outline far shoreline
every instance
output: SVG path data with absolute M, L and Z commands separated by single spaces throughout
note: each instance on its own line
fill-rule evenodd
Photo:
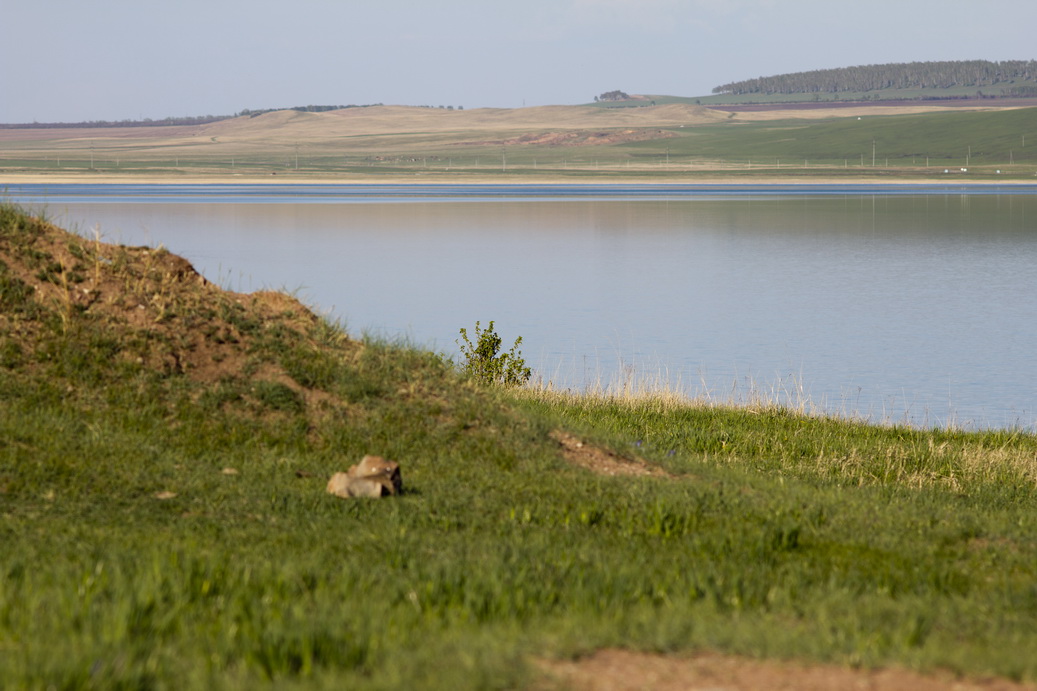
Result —
M 647 177 L 628 176 L 602 177 L 577 177 L 546 175 L 502 175 L 493 177 L 473 175 L 358 176 L 307 176 L 285 175 L 270 176 L 216 175 L 148 176 L 93 174 L 36 174 L 14 173 L 0 176 L 0 196 L 5 185 L 46 184 L 144 185 L 166 186 L 177 185 L 267 185 L 275 186 L 344 185 L 444 186 L 453 185 L 584 185 L 588 186 L 629 185 L 718 185 L 736 186 L 791 185 L 834 186 L 839 185 L 916 186 L 948 185 L 959 186 L 1037 186 L 1037 174 L 1033 180 L 1014 177 L 1002 179 L 986 175 L 979 179 L 958 172 L 914 178 L 903 177 L 885 178 L 877 175 L 841 176 L 768 175 L 732 176 L 717 174 Z

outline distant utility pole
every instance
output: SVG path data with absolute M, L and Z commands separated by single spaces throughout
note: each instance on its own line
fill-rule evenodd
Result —
M 872 163 L 872 167 L 875 167 L 876 157 L 876 143 L 874 139 L 873 140 L 873 152 Z

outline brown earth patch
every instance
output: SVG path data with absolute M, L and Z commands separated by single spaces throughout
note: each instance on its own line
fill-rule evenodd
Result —
M 658 129 L 625 129 L 621 130 L 577 130 L 530 133 L 506 139 L 465 142 L 459 142 L 454 146 L 528 146 L 571 147 L 609 145 L 669 138 L 677 135 L 669 131 Z
M 874 691 L 1036 691 L 1037 686 L 1003 679 L 965 679 L 946 672 L 925 674 L 903 669 L 856 669 L 833 665 L 814 665 L 783 661 L 765 661 L 707 652 L 686 656 L 668 656 L 610 649 L 573 661 L 540 661 L 536 664 L 544 674 L 544 682 L 538 689 L 564 688 L 579 691 L 630 691 L 646 689 L 657 691 L 753 691 L 764 689 L 778 691 L 828 691 L 836 689 L 856 689 Z
M 550 435 L 561 447 L 564 458 L 573 464 L 599 474 L 613 476 L 634 476 L 675 477 L 662 469 L 651 465 L 639 458 L 624 456 L 598 446 L 585 442 L 568 432 L 557 430 Z

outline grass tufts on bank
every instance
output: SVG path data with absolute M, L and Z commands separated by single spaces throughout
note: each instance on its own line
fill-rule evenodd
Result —
M 1037 470 L 1037 439 L 1008 432 L 930 432 L 807 417 L 779 407 L 736 409 L 660 400 L 554 396 L 481 385 L 442 357 L 404 344 L 353 338 L 283 294 L 232 294 L 207 283 L 183 260 L 161 249 L 112 246 L 66 232 L 5 204 L 0 211 L 0 685 L 6 688 L 516 688 L 543 684 L 536 660 L 576 657 L 607 646 L 663 653 L 709 649 L 752 656 L 913 668 L 1037 681 Z M 405 490 L 398 498 L 345 501 L 324 493 L 326 479 L 371 452 L 400 462 Z M 573 453 L 596 453 L 666 471 L 656 475 L 597 474 L 571 463 Z

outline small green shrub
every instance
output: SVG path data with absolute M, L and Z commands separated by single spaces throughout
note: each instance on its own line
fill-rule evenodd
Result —
M 460 329 L 461 340 L 457 342 L 465 359 L 462 368 L 466 374 L 485 384 L 509 386 L 518 386 L 528 381 L 531 376 L 531 369 L 527 366 L 518 348 L 523 339 L 519 336 L 508 353 L 500 353 L 502 339 L 494 330 L 494 322 L 490 321 L 486 329 L 481 331 L 480 324 L 477 320 L 474 333 L 476 342 L 472 343 L 465 328 Z

